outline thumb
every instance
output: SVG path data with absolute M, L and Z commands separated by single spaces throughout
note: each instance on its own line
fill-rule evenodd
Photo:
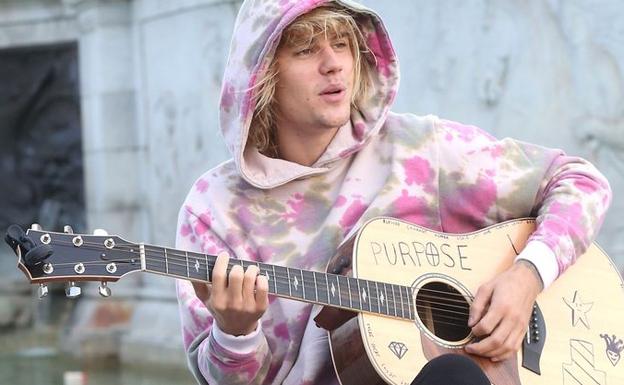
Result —
M 203 302 L 205 303 L 209 300 L 211 293 L 211 287 L 209 284 L 194 282 L 192 284 L 195 291 L 196 296 Z
M 474 327 L 484 315 L 490 303 L 493 290 L 493 285 L 483 285 L 478 289 L 473 302 L 470 308 L 470 312 L 468 322 L 468 327 Z

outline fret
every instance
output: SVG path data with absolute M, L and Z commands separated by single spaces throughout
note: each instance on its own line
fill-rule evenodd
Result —
M 297 274 L 298 269 L 290 268 L 286 268 L 288 276 L 291 296 L 299 298 L 305 298 L 303 294 L 303 288 L 302 283 L 299 278 L 301 273 Z
M 167 254 L 167 250 L 168 249 L 164 248 L 165 265 L 165 270 L 166 274 L 169 274 L 168 257 Z
M 300 270 L 301 281 L 302 291 L 302 297 L 305 299 L 307 299 L 305 292 L 305 281 L 303 277 L 303 270 Z
M 386 283 L 383 283 L 384 291 L 385 295 L 385 299 L 386 313 L 384 314 L 391 315 L 391 312 L 389 306 L 389 298 L 387 290 L 387 287 Z
M 376 281 L 375 280 L 375 284 L 377 295 L 377 300 L 379 312 L 383 314 L 382 309 L 382 299 L 386 299 L 383 297 L 383 293 L 380 293 L 379 288 L 378 282 Z M 385 314 L 387 314 L 387 307 L 386 310 Z
M 314 299 L 317 303 L 319 299 L 318 296 L 318 289 L 314 272 L 310 271 L 303 271 L 302 269 L 302 279 L 309 284 L 307 285 L 308 291 L 307 295 L 311 298 L 307 299 L 312 300 Z M 315 287 L 314 288 L 313 294 L 311 291 L 311 286 Z
M 288 277 L 288 272 L 287 268 L 280 266 L 273 266 L 274 278 L 274 282 L 276 282 L 276 294 L 287 295 L 292 297 L 292 289 L 290 285 L 290 281 Z M 288 284 L 288 288 L 285 287 L 284 284 Z
M 411 309 L 411 301 L 410 288 L 406 286 L 405 285 L 405 289 L 407 301 L 408 315 L 410 320 L 413 320 Z
M 379 312 L 379 308 L 377 307 L 376 309 L 374 306 L 375 301 L 374 300 L 374 296 L 370 289 L 370 285 L 368 280 L 366 280 L 366 286 L 369 297 L 370 297 L 368 302 L 369 310 L 370 311 L 374 313 L 378 313 Z
M 343 307 L 352 307 L 351 304 L 351 293 L 349 290 L 349 283 L 347 277 L 339 275 L 336 276 L 340 284 L 339 291 L 339 296 L 341 299 L 341 303 Z
M 284 268 L 286 269 L 288 282 L 289 288 L 289 294 L 292 298 L 292 289 L 289 270 L 288 268 Z
M 398 289 L 400 296 L 401 306 L 401 310 L 402 318 L 405 318 L 404 309 L 403 292 L 402 294 L 401 286 L 399 286 Z
M 316 275 L 314 271 L 313 270 L 312 274 L 315 290 L 315 294 L 316 302 L 318 303 L 319 298 L 318 293 L 318 285 L 316 279 Z
M 208 261 L 208 255 L 206 254 L 204 254 L 206 267 L 206 278 L 207 282 L 211 282 L 211 277 Z
M 315 282 L 317 283 L 317 287 L 318 301 L 321 303 L 325 304 L 329 304 L 330 303 L 329 296 L 329 288 L 327 284 L 327 274 L 312 272 L 315 277 Z M 319 286 L 317 276 L 318 274 L 322 274 L 325 278 L 325 283 L 321 283 L 319 288 Z
M 325 276 L 327 285 L 328 295 L 328 303 L 334 305 L 340 305 L 340 300 L 339 295 L 337 299 L 336 294 L 337 288 L 336 286 L 338 283 L 337 279 L 335 275 L 326 274 Z M 330 282 L 330 278 L 331 280 L 331 285 Z
M 348 294 L 349 296 L 349 307 L 352 308 L 353 308 L 352 293 L 352 291 L 350 283 L 351 279 L 348 277 L 346 277 Z
M 397 310 L 396 302 L 396 298 L 394 289 L 394 285 L 391 284 L 392 293 L 392 297 L 394 309 L 394 315 L 398 317 Z
M 342 297 L 341 293 L 339 275 L 335 275 L 336 282 L 337 286 L 337 294 L 339 305 L 342 306 Z M 335 296 L 335 291 L 334 293 L 332 289 L 332 295 Z
M 275 265 L 272 265 L 273 277 L 274 289 L 274 293 L 276 294 L 278 293 L 277 286 L 277 276 L 275 270 Z
M 185 251 L 186 264 L 187 276 L 188 277 L 190 278 L 189 266 L 188 253 L 189 252 Z
M 366 299 L 365 301 L 363 297 L 362 299 L 362 288 L 360 287 L 360 283 L 361 279 L 357 279 L 351 278 L 355 282 L 355 286 L 357 286 L 357 294 L 355 297 L 355 305 L 352 306 L 356 309 L 364 310 L 364 305 L 368 300 L 369 302 L 368 294 L 366 294 Z

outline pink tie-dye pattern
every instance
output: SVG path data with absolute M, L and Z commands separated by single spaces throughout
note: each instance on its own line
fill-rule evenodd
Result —
M 355 138 L 358 140 L 362 140 L 364 136 L 366 130 L 366 126 L 363 123 L 359 122 L 353 126 L 353 130 Z
M 334 207 L 337 208 L 342 207 L 347 201 L 346 197 L 342 196 L 344 195 L 339 195 L 336 200 L 334 204 Z
M 235 88 L 232 84 L 228 83 L 224 83 L 222 90 L 223 88 L 221 99 L 221 108 L 227 111 L 231 111 L 230 110 L 234 104 L 235 100 L 235 92 L 236 92 Z
M 206 212 L 208 213 L 201 214 L 198 221 L 196 222 L 195 227 L 195 233 L 198 235 L 202 235 L 208 231 L 211 227 L 211 217 L 210 213 Z
M 427 217 L 429 212 L 426 201 L 422 197 L 410 196 L 407 190 L 403 189 L 400 197 L 396 199 L 393 203 L 394 212 L 393 215 L 398 218 L 414 223 L 423 225 L 423 218 Z
M 574 182 L 574 186 L 580 190 L 586 193 L 591 194 L 596 192 L 597 191 L 597 187 L 596 185 L 589 182 L 584 178 L 576 178 Z
M 183 224 L 180 228 L 180 235 L 184 237 L 188 236 L 188 235 L 192 234 L 192 228 L 190 224 Z
M 368 205 L 363 204 L 361 200 L 357 199 L 351 203 L 351 204 L 346 210 L 339 222 L 339 224 L 343 230 L 343 233 L 346 233 L 350 231 L 352 227 L 362 215 L 366 209 Z
M 201 193 L 205 193 L 207 190 L 209 186 L 208 182 L 204 179 L 199 179 L 196 183 L 195 185 L 198 192 L 199 191 Z
M 282 322 L 280 323 L 274 327 L 273 332 L 275 336 L 282 339 L 287 341 L 290 339 L 290 335 L 288 327 L 288 325 L 286 322 Z
M 403 162 L 404 172 L 405 170 L 406 177 L 405 181 L 407 185 L 417 184 L 418 185 L 423 185 L 431 182 L 433 178 L 433 171 L 428 161 L 418 156 L 413 157 L 408 159 Z
M 441 207 L 444 231 L 458 233 L 469 232 L 483 226 L 484 221 L 487 217 L 488 210 L 495 204 L 497 196 L 497 188 L 495 183 L 490 178 L 480 177 L 476 184 L 461 187 L 456 191 L 443 199 Z
M 381 47 L 384 42 L 377 33 L 370 33 L 367 37 L 367 44 L 369 48 L 375 54 L 376 60 L 377 68 L 380 74 L 384 77 L 389 77 L 391 74 L 391 62 L 389 58 L 385 55 L 386 50 Z
M 282 215 L 283 219 L 285 219 L 288 223 L 292 223 L 298 219 L 304 209 L 305 204 L 303 195 L 299 193 L 293 194 L 293 198 L 288 200 L 287 204 L 291 209 L 292 211 L 287 212 Z

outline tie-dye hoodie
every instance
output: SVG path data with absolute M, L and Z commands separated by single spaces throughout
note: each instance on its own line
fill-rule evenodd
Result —
M 350 123 L 341 128 L 323 155 L 310 167 L 264 156 L 246 144 L 252 115 L 251 92 L 257 77 L 269 63 L 284 28 L 298 16 L 328 2 L 324 0 L 245 0 L 237 19 L 222 88 L 221 105 L 221 129 L 233 158 L 202 175 L 192 188 L 180 212 L 176 242 L 178 248 L 211 254 L 226 250 L 236 258 L 322 271 L 338 246 L 353 229 L 374 216 L 394 216 L 441 232 L 468 232 L 512 218 L 537 216 L 538 227 L 521 257 L 530 259 L 538 268 L 546 286 L 572 264 L 594 238 L 610 200 L 609 184 L 594 167 L 581 159 L 553 150 L 509 139 L 499 141 L 478 128 L 428 116 L 424 117 L 388 112 L 399 86 L 398 62 L 384 25 L 376 13 L 350 1 L 338 1 L 358 14 L 358 21 L 375 58 L 375 92 L 352 112 Z M 242 338 L 226 335 L 216 327 L 212 317 L 187 281 L 177 281 L 184 341 L 191 369 L 200 384 L 338 384 L 331 362 L 326 333 L 311 320 L 317 308 L 305 303 L 273 297 L 255 332 Z

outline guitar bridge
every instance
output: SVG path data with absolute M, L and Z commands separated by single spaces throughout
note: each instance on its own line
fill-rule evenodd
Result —
M 546 326 L 543 315 L 537 303 L 535 303 L 533 309 L 527 332 L 524 339 L 522 351 L 523 358 L 522 363 L 523 367 L 539 375 L 541 374 L 540 367 L 540 360 L 542 351 L 544 347 L 546 336 Z

